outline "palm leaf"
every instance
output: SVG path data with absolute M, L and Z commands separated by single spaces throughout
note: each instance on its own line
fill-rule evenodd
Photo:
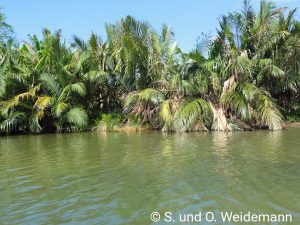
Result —
M 63 113 L 71 106 L 67 103 L 63 102 L 58 102 L 60 103 L 56 103 L 53 107 L 52 112 L 53 110 L 53 115 L 58 118 L 63 114 L 61 113 Z
M 236 85 L 235 85 L 221 97 L 221 102 L 226 108 L 230 108 L 234 111 L 233 112 L 241 116 L 244 120 L 248 120 L 249 118 L 249 113 L 248 108 L 242 93 L 235 91 Z
M 59 83 L 56 81 L 54 76 L 50 74 L 42 74 L 41 76 L 41 80 L 43 83 L 46 89 L 54 96 L 58 96 L 60 92 L 61 89 Z
M 71 93 L 75 93 L 79 95 L 80 96 L 84 96 L 86 94 L 86 90 L 85 86 L 83 82 L 79 82 L 77 83 L 71 84 L 64 87 L 58 99 L 58 101 L 62 101 L 67 98 L 68 98 Z
M 165 101 L 161 104 L 159 111 L 159 117 L 163 124 L 164 125 L 162 130 L 165 131 L 173 131 L 174 129 L 173 123 L 174 121 L 174 110 L 172 109 L 175 102 L 169 99 Z
M 4 131 L 4 132 L 8 133 L 12 131 L 18 129 L 16 128 L 21 128 L 22 125 L 26 122 L 27 118 L 26 114 L 24 112 L 16 111 L 11 113 L 10 113 L 6 119 L 0 123 L 0 131 Z
M 193 100 L 188 100 L 184 102 L 176 113 L 175 116 L 175 126 L 176 130 L 187 131 L 193 129 L 193 126 L 197 125 L 198 122 L 209 126 L 212 122 L 212 112 L 210 104 L 206 101 L 202 99 L 197 99 Z
M 75 107 L 68 111 L 65 116 L 67 122 L 74 126 L 76 128 L 82 128 L 86 126 L 87 124 L 88 116 L 85 110 L 81 108 Z
M 132 92 L 130 93 L 125 97 L 124 106 L 125 109 L 129 107 L 131 105 L 136 103 L 139 98 L 139 94 L 141 93 L 138 92 Z
M 43 111 L 39 110 L 36 110 L 32 115 L 30 118 L 29 123 L 29 127 L 31 132 L 36 133 L 40 133 L 42 131 L 42 127 L 41 127 L 39 122 L 40 120 L 43 116 L 44 115 Z
M 155 105 L 157 105 L 161 103 L 165 100 L 165 96 L 164 95 L 161 91 L 151 88 L 147 88 L 139 93 L 138 101 L 148 103 Z
M 269 97 L 265 95 L 261 95 L 257 102 L 258 107 L 257 108 L 258 113 L 258 117 L 262 122 L 263 125 L 267 125 L 270 130 L 276 130 L 281 129 L 283 121 L 282 120 L 282 116 L 280 112 L 274 102 Z

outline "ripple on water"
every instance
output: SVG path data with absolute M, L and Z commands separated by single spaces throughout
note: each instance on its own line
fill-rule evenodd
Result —
M 213 133 L 165 134 L 158 132 L 132 133 L 130 134 L 118 133 L 99 134 L 95 133 L 61 134 L 30 136 L 0 137 L 0 224 L 140 224 L 149 224 L 149 214 L 154 211 L 164 212 L 169 211 L 177 216 L 184 213 L 197 213 L 201 211 L 211 211 L 217 213 L 229 211 L 235 212 L 272 213 L 291 213 L 295 222 L 300 220 L 300 199 L 299 195 L 300 185 L 300 157 L 298 149 L 300 130 L 288 130 L 276 132 L 247 132 Z

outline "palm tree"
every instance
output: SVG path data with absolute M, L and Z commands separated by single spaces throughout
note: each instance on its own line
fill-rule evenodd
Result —
M 43 74 L 41 77 L 42 85 L 44 89 L 45 94 L 38 96 L 34 104 L 33 109 L 33 113 L 31 119 L 31 131 L 36 132 L 40 132 L 41 130 L 40 122 L 42 119 L 47 126 L 53 121 L 55 129 L 59 131 L 64 128 L 74 130 L 85 127 L 87 124 L 87 116 L 86 112 L 80 105 L 76 106 L 74 103 L 75 98 L 74 94 L 83 97 L 86 93 L 85 85 L 81 82 L 69 84 L 61 84 L 57 81 L 53 75 L 47 74 Z
M 295 19 L 296 9 L 277 8 L 275 4 L 261 0 L 259 11 L 255 12 L 249 0 L 244 0 L 243 9 L 239 12 L 228 13 L 220 18 L 216 37 L 211 40 L 210 35 L 203 35 L 203 40 L 198 42 L 195 49 L 188 53 L 179 48 L 174 39 L 174 31 L 164 24 L 159 32 L 155 31 L 148 22 L 140 21 L 130 16 L 123 18 L 115 24 L 106 24 L 106 36 L 104 40 L 93 32 L 86 41 L 75 36 L 70 46 L 62 38 L 61 31 L 53 32 L 44 28 L 42 40 L 35 35 L 30 36 L 29 41 L 19 45 L 11 39 L 11 27 L 5 23 L 4 16 L 0 13 L 0 132 L 31 132 L 35 133 L 61 131 L 72 131 L 85 129 L 88 125 L 92 126 L 102 117 L 112 118 L 109 114 L 118 115 L 118 121 L 130 120 L 132 115 L 137 118 L 140 124 L 148 123 L 155 129 L 174 132 L 179 131 L 207 130 L 226 131 L 236 129 L 258 129 L 267 128 L 271 130 L 280 129 L 283 119 L 292 118 L 300 118 L 300 22 Z
M 267 92 L 263 90 L 258 88 L 254 85 L 250 83 L 244 82 L 238 82 L 233 85 L 221 98 L 221 102 L 224 106 L 230 115 L 236 117 L 233 119 L 240 119 L 248 124 L 252 127 L 262 128 L 263 127 L 267 127 L 271 130 L 281 129 L 282 117 L 276 105 L 270 97 Z
M 132 92 L 125 96 L 124 107 L 125 112 L 128 113 L 136 115 L 139 119 L 139 122 L 143 124 L 147 122 L 150 123 L 153 128 L 157 129 L 159 126 L 159 124 L 157 120 L 157 117 L 159 106 L 165 99 L 165 98 L 164 94 L 160 91 L 155 89 L 149 88 L 148 88 L 138 92 Z
M 30 131 L 36 133 L 46 130 L 61 130 L 63 126 L 66 130 L 83 128 L 87 123 L 87 117 L 86 113 L 77 102 L 75 94 L 81 97 L 85 95 L 86 91 L 84 84 L 81 82 L 76 82 L 76 80 L 68 70 L 64 66 L 71 58 L 71 54 L 61 42 L 60 37 L 60 31 L 52 35 L 48 30 L 44 30 L 44 41 L 39 41 L 34 35 L 31 39 L 33 44 L 24 43 L 21 49 L 18 49 L 16 59 L 10 60 L 11 64 L 4 74 L 5 84 L 5 91 L 1 96 L 1 115 L 4 119 L 0 126 L 1 131 L 10 132 L 17 130 Z M 51 72 L 56 75 L 50 75 Z
M 117 25 L 106 25 L 108 43 L 115 65 L 115 72 L 119 73 L 122 81 L 125 85 L 126 89 L 131 91 L 138 90 L 142 90 L 158 80 L 163 80 L 168 73 L 168 71 L 172 69 L 173 57 L 176 52 L 176 43 L 172 41 L 173 33 L 169 27 L 164 25 L 162 29 L 161 35 L 158 35 L 147 22 L 138 21 L 132 17 L 128 16 L 126 18 L 121 20 Z
M 188 131 L 209 130 L 212 124 L 213 116 L 213 112 L 210 104 L 202 99 L 195 99 L 191 98 L 193 99 L 189 99 L 182 101 L 178 101 L 169 99 L 162 103 L 159 116 L 164 125 L 162 129 L 164 131 Z

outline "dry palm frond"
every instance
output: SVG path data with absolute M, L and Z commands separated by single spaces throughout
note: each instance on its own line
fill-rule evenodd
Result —
M 210 103 L 211 108 L 213 113 L 213 122 L 211 128 L 211 130 L 218 131 L 229 131 L 231 129 L 228 124 L 225 116 L 224 109 L 222 107 L 218 108 L 216 108 Z

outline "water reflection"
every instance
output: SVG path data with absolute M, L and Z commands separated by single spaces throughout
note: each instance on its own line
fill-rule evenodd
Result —
M 218 132 L 212 134 L 212 153 L 214 154 L 216 163 L 215 170 L 222 175 L 231 179 L 232 185 L 236 185 L 238 181 L 236 176 L 239 172 L 237 168 L 235 168 L 233 163 L 234 159 L 233 158 L 234 156 L 232 152 L 231 139 L 234 138 L 232 133 L 230 132 Z
M 149 224 L 149 214 L 154 211 L 170 211 L 177 215 L 181 213 L 196 213 L 200 210 L 217 212 L 224 211 L 251 211 L 261 213 L 292 213 L 295 220 L 299 218 L 300 162 L 298 147 L 299 130 L 290 130 L 286 131 L 264 132 L 201 133 L 165 134 L 158 132 L 122 133 L 91 133 L 4 137 L 0 138 L 0 224 L 4 221 L 9 224 Z

